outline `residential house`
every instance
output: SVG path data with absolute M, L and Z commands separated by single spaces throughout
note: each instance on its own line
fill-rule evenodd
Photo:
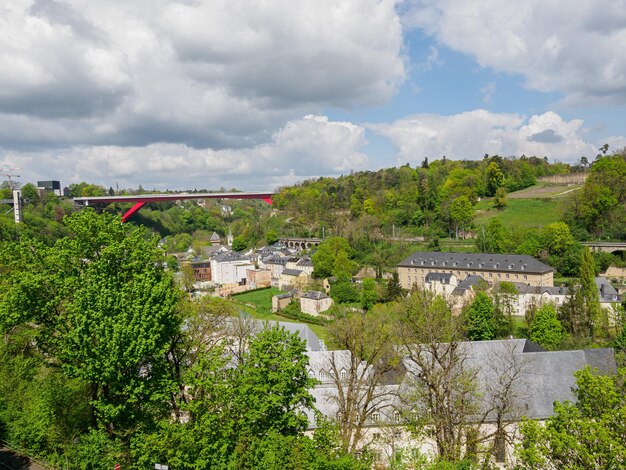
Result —
M 267 269 L 247 269 L 247 280 L 246 284 L 248 285 L 249 289 L 253 289 L 269 287 L 271 286 L 271 271 Z
M 321 313 L 329 309 L 333 305 L 333 300 L 329 296 L 322 292 L 316 291 L 306 291 L 300 298 L 300 308 L 302 312 L 315 316 L 317 316 Z
M 283 310 L 286 306 L 290 304 L 295 297 L 295 291 L 290 291 L 290 292 L 279 294 L 272 296 L 272 312 L 275 313 Z
M 602 308 L 608 309 L 612 309 L 613 305 L 621 303 L 621 298 L 617 291 L 606 278 L 602 277 L 596 277 L 595 282 L 598 289 L 599 295 L 600 304 Z
M 314 268 L 313 265 L 312 260 L 307 256 L 300 258 L 298 262 L 296 263 L 295 268 L 296 269 L 303 271 L 309 275 L 310 276 L 312 276 Z
M 299 289 L 304 287 L 309 283 L 311 278 L 306 272 L 298 270 L 288 269 L 284 269 L 281 274 L 279 280 L 278 286 L 280 290 L 287 290 L 295 288 Z
M 272 286 L 279 286 L 279 280 L 285 268 L 287 262 L 287 258 L 283 258 L 275 256 L 259 263 L 259 266 L 266 269 L 269 269 L 271 272 Z

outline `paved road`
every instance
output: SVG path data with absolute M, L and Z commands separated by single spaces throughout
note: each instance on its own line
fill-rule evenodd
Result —
M 48 470 L 43 467 L 37 464 L 32 462 L 28 459 L 24 457 L 20 456 L 9 450 L 0 446 L 0 470 Z

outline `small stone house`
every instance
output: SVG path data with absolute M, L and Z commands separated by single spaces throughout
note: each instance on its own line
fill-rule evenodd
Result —
M 272 296 L 272 312 L 275 313 L 283 310 L 286 306 L 290 304 L 293 299 L 294 299 L 295 295 L 293 291 L 289 292 Z
M 300 308 L 302 312 L 315 316 L 329 309 L 333 305 L 333 300 L 329 296 L 322 292 L 316 291 L 306 291 L 300 298 Z

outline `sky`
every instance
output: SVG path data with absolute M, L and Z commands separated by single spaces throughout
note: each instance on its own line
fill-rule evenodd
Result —
M 535 155 L 572 164 L 584 156 L 591 161 L 606 142 L 614 151 L 626 145 L 626 0 L 482 0 L 476 3 L 465 0 L 137 0 L 5 0 L 0 5 L 0 173 L 19 174 L 21 183 L 58 179 L 63 186 L 83 181 L 113 188 L 188 189 L 268 191 L 306 179 L 407 164 L 418 166 L 425 158 L 480 159 L 486 154 L 506 156 Z

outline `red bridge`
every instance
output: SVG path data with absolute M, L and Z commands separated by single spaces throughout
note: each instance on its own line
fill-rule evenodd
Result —
M 273 193 L 247 192 L 229 192 L 225 193 L 190 193 L 168 194 L 152 194 L 121 196 L 78 197 L 72 200 L 77 204 L 86 206 L 95 203 L 131 202 L 135 203 L 122 217 L 122 222 L 126 222 L 134 213 L 138 211 L 147 203 L 179 200 L 194 199 L 260 199 L 271 205 Z

